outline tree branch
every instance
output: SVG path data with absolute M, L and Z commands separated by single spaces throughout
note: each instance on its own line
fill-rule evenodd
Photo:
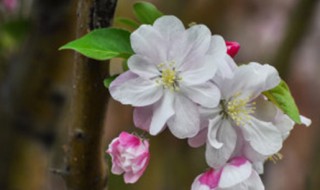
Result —
M 108 92 L 103 85 L 103 79 L 108 76 L 108 64 L 90 59 L 76 53 L 74 68 L 73 91 L 71 106 L 71 111 L 73 118 L 70 124 L 70 135 L 69 148 L 67 154 L 67 162 L 66 169 L 69 174 L 66 178 L 67 185 L 70 190 L 100 190 L 105 188 L 107 180 L 105 164 L 103 160 L 103 152 L 102 141 L 105 110 L 109 96 Z M 117 0 L 81 0 L 78 2 L 77 19 L 77 37 L 81 37 L 90 30 L 97 28 L 110 26 L 114 13 Z

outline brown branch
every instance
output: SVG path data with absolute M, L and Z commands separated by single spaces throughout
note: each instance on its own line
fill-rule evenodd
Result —
M 300 0 L 296 6 L 295 10 L 293 11 L 289 21 L 285 37 L 276 54 L 274 60 L 274 64 L 277 68 L 282 78 L 286 78 L 289 72 L 290 68 L 290 64 L 292 55 L 294 51 L 301 41 L 308 30 L 313 15 L 316 9 L 318 0 Z
M 106 185 L 106 168 L 103 159 L 102 139 L 103 133 L 103 124 L 107 102 L 109 96 L 108 92 L 103 85 L 103 80 L 108 74 L 108 64 L 92 60 L 78 54 L 76 54 L 74 66 L 73 92 L 71 106 L 71 114 L 73 114 L 73 118 L 70 124 L 70 137 L 66 169 L 70 173 L 66 177 L 67 186 L 71 190 L 102 190 Z M 116 4 L 116 0 L 81 0 L 78 2 L 77 19 L 77 37 L 81 37 L 91 29 L 110 26 L 114 13 Z
M 63 0 L 36 0 L 33 5 L 31 19 L 31 30 L 26 41 L 22 47 L 20 52 L 10 61 L 1 85 L 0 100 L 1 109 L 0 114 L 1 129 L 0 136 L 0 189 L 24 189 L 43 190 L 47 179 L 46 178 L 48 159 L 47 151 L 51 148 L 55 138 L 55 132 L 58 119 L 64 104 L 64 96 L 56 90 L 56 80 L 57 76 L 61 70 L 61 58 L 57 48 L 63 43 L 62 40 L 68 30 L 68 26 L 67 19 L 65 19 L 69 1 Z

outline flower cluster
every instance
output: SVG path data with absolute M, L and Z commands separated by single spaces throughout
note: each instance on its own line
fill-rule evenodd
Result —
M 112 82 L 109 88 L 112 97 L 123 104 L 134 106 L 134 124 L 152 135 L 157 135 L 167 127 L 176 138 L 183 139 L 188 138 L 188 143 L 193 147 L 206 146 L 205 158 L 210 169 L 196 178 L 192 186 L 192 190 L 237 189 L 265 189 L 259 176 L 263 171 L 263 163 L 269 158 L 275 158 L 295 123 L 275 102 L 270 100 L 264 93 L 278 86 L 281 82 L 278 72 L 273 66 L 254 62 L 239 66 L 232 60 L 241 46 L 235 42 L 225 42 L 220 35 L 212 35 L 209 29 L 204 25 L 194 25 L 186 29 L 181 21 L 174 16 L 162 16 L 151 25 L 143 24 L 130 35 L 131 46 L 135 54 L 128 59 L 129 70 L 123 73 Z M 119 137 L 111 143 L 108 151 L 112 156 L 113 163 L 112 172 L 118 174 L 126 172 L 125 177 L 126 182 L 135 182 L 142 174 L 149 160 L 148 143 L 131 135 L 122 133 Z M 310 120 L 301 116 L 302 123 L 310 126 Z

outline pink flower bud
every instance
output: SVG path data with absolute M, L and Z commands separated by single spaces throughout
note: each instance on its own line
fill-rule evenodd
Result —
M 127 132 L 123 132 L 110 143 L 107 152 L 112 158 L 112 168 L 111 173 L 119 175 L 124 173 L 124 179 L 125 183 L 134 183 L 141 177 L 145 170 L 149 162 L 150 155 L 149 152 L 149 142 Z
M 238 52 L 240 48 L 240 44 L 238 42 L 232 41 L 226 41 L 227 49 L 227 54 L 231 56 L 232 57 L 234 57 Z
M 16 8 L 18 4 L 17 0 L 3 0 L 3 3 L 6 9 L 10 11 L 14 11 Z
M 222 190 L 239 189 L 243 189 L 243 187 L 247 187 L 249 189 L 260 190 L 264 190 L 264 186 L 257 172 L 254 170 L 250 161 L 243 157 L 236 157 L 232 159 L 225 165 L 222 168 L 216 169 L 211 168 L 211 169 L 197 176 L 192 185 L 192 190 L 215 190 L 217 189 Z

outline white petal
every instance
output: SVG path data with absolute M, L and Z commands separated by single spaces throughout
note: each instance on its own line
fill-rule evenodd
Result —
M 257 119 L 268 122 L 272 122 L 275 118 L 278 112 L 278 108 L 271 102 L 267 100 L 262 96 L 260 96 L 254 100 L 256 104 L 255 106 L 256 108 L 255 113 L 253 114 Z
M 292 120 L 280 110 L 278 110 L 277 116 L 275 118 L 273 123 L 281 133 L 283 138 L 284 141 L 288 136 L 289 135 L 291 130 L 293 129 L 295 122 Z
M 174 107 L 175 111 L 175 115 L 169 119 L 168 123 L 167 123 L 170 130 L 173 134 L 173 135 L 181 139 L 195 136 L 199 131 L 200 127 L 199 114 L 197 105 L 187 98 L 182 95 L 177 94 L 175 97 Z
M 168 91 L 166 91 L 160 102 L 154 105 L 154 110 L 150 127 L 150 134 L 152 135 L 156 135 L 160 132 L 161 132 L 169 118 L 174 115 L 174 111 L 173 106 L 174 97 L 172 93 Z
M 132 48 L 136 54 L 142 55 L 147 57 L 153 60 L 155 64 L 159 64 L 167 60 L 167 45 L 165 40 L 159 31 L 157 30 L 153 27 L 149 25 L 141 25 L 140 27 L 131 34 L 130 39 Z
M 226 98 L 229 98 L 235 94 L 240 92 L 242 96 L 253 98 L 257 97 L 262 92 L 273 88 L 279 84 L 281 80 L 277 71 L 275 68 L 267 64 L 263 65 L 256 63 L 252 62 L 247 65 L 243 65 L 239 67 L 235 71 L 233 79 L 227 83 L 223 90 L 223 94 L 226 94 Z
M 139 55 L 138 55 L 134 54 L 136 55 L 131 56 L 128 61 L 128 66 L 131 72 L 132 72 L 138 75 L 143 78 L 152 78 L 161 75 L 159 71 L 156 66 L 156 63 L 152 63 L 151 61 L 146 59 Z
M 213 148 L 220 149 L 223 145 L 223 143 L 218 141 L 217 133 L 220 128 L 222 124 L 222 117 L 223 116 L 219 115 L 215 117 L 214 118 L 209 120 L 208 131 L 208 141 Z
M 198 62 L 200 58 L 206 54 L 210 45 L 211 39 L 211 33 L 209 29 L 204 25 L 195 25 L 186 30 L 186 31 L 185 35 L 181 36 L 183 40 L 178 41 L 179 43 L 174 44 L 173 49 L 174 51 L 178 51 L 180 56 L 179 55 L 178 66 L 177 64 L 178 70 L 188 70 L 188 68 L 197 65 Z
M 156 84 L 155 82 L 138 77 L 138 78 L 131 79 L 124 82 L 120 85 L 116 86 L 111 86 L 110 91 L 111 96 L 116 100 L 120 102 L 125 105 L 130 104 L 134 106 L 140 107 L 149 105 L 154 103 L 161 98 L 161 97 L 163 93 L 163 89 Z
M 114 89 L 112 88 L 116 88 L 120 85 L 121 85 L 129 80 L 136 78 L 139 78 L 137 77 L 139 76 L 134 73 L 130 71 L 127 71 L 121 74 L 113 81 L 112 82 L 109 87 L 109 90 L 111 91 Z
M 171 15 L 166 15 L 168 16 L 163 16 L 159 18 L 154 22 L 153 27 L 162 34 L 163 37 L 167 37 L 168 39 L 168 42 L 170 42 L 169 40 L 172 40 L 171 36 L 172 37 L 176 37 L 175 34 L 179 34 L 184 32 L 185 30 L 185 28 L 182 22 L 176 17 Z
M 220 100 L 220 91 L 214 84 L 210 82 L 205 82 L 207 83 L 197 85 L 189 86 L 181 86 L 181 91 L 188 97 L 196 103 L 197 103 L 204 107 L 211 107 L 211 108 L 215 107 L 219 104 Z
M 204 56 L 197 61 L 194 65 L 195 68 L 190 67 L 189 69 L 180 73 L 180 77 L 182 77 L 182 83 L 187 86 L 192 85 L 201 84 L 213 78 L 217 70 L 217 65 L 213 63 L 215 59 L 214 57 L 210 56 Z
M 241 183 L 230 188 L 223 189 L 226 190 L 264 190 L 265 188 L 261 180 L 261 179 L 257 173 L 253 171 L 250 177 L 245 181 Z
M 209 49 L 207 53 L 211 55 L 213 55 L 217 57 L 224 58 L 224 57 L 227 53 L 227 50 L 226 43 L 222 36 L 218 35 L 214 35 L 211 37 L 211 41 Z
M 201 175 L 199 175 L 199 177 L 198 175 L 194 181 L 193 181 L 192 185 L 191 190 L 211 190 L 209 186 L 201 184 L 199 180 L 199 179 Z
M 301 123 L 308 127 L 311 125 L 312 121 L 308 118 L 304 116 L 300 115 Z
M 217 149 L 213 147 L 207 142 L 206 148 L 206 152 L 205 154 L 208 165 L 214 168 L 218 168 L 224 165 L 230 158 L 235 149 L 237 139 L 237 135 L 235 131 L 228 121 L 224 120 L 221 124 L 221 126 L 217 134 L 217 141 L 223 143 L 223 146 L 219 149 Z
M 223 168 L 220 179 L 219 183 L 219 187 L 222 188 L 228 188 L 236 185 L 242 182 L 243 182 L 249 178 L 252 172 L 252 166 L 250 162 L 248 161 L 246 161 L 246 162 L 239 166 L 228 164 Z
M 245 125 L 241 127 L 244 137 L 250 144 L 254 150 L 261 154 L 266 155 L 272 155 L 276 153 L 281 149 L 282 145 L 282 136 L 279 130 L 270 122 L 265 122 L 257 119 L 253 117 L 251 117 L 250 123 Z

